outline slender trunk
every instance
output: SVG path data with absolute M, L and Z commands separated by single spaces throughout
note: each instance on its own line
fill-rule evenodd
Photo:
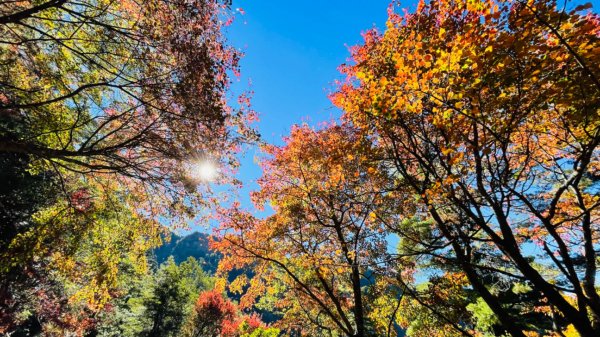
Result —
M 586 212 L 583 221 L 584 246 L 586 265 L 585 275 L 583 281 L 583 287 L 591 304 L 590 305 L 593 317 L 593 325 L 596 330 L 600 329 L 600 297 L 595 288 L 597 268 L 596 263 L 596 255 L 593 244 L 593 240 L 591 226 L 591 221 L 589 212 Z
M 352 281 L 354 300 L 354 310 L 356 325 L 357 330 L 356 337 L 365 337 L 365 323 L 363 309 L 362 296 L 362 292 L 360 284 L 360 274 L 356 258 L 352 266 Z

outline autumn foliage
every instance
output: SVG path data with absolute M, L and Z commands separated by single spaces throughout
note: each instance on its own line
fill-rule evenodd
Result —
M 402 16 L 391 13 L 385 33 L 370 32 L 366 35 L 365 44 L 352 50 L 354 63 L 341 67 L 348 79 L 332 97 L 334 102 L 346 111 L 344 117 L 374 139 L 393 165 L 400 185 L 411 188 L 418 209 L 401 210 L 405 217 L 431 218 L 431 236 L 421 241 L 412 254 L 438 254 L 464 271 L 470 283 L 496 315 L 505 329 L 514 336 L 523 336 L 521 329 L 496 296 L 482 281 L 481 276 L 495 268 L 506 282 L 527 281 L 549 305 L 584 336 L 597 335 L 600 328 L 600 304 L 595 282 L 598 244 L 598 205 L 597 186 L 600 131 L 599 117 L 600 91 L 599 75 L 600 57 L 598 40 L 600 32 L 599 18 L 584 5 L 570 11 L 551 1 L 438 1 L 429 3 L 421 2 L 416 13 Z M 431 247 L 432 241 L 440 244 L 439 248 Z M 558 272 L 549 274 L 544 267 Z
M 413 336 L 456 334 L 460 335 L 509 334 L 515 336 L 559 334 L 575 330 L 583 336 L 596 336 L 600 330 L 600 299 L 596 287 L 599 209 L 598 186 L 600 115 L 600 20 L 586 5 L 571 9 L 551 1 L 420 1 L 414 13 L 397 14 L 391 5 L 385 32 L 367 31 L 364 45 L 352 48 L 352 61 L 340 68 L 347 78 L 330 98 L 344 113 L 341 124 L 324 125 L 317 131 L 304 126 L 294 128 L 282 147 L 268 147 L 255 203 L 259 207 L 268 203 L 274 213 L 262 220 L 236 207 L 226 211 L 215 246 L 226 254 L 221 269 L 251 268 L 258 274 L 254 279 L 233 281 L 232 288 L 244 292 L 249 304 L 259 299 L 273 304 L 284 312 L 283 322 L 308 334 L 329 331 L 350 336 L 365 336 L 375 333 L 393 334 L 396 324 L 407 327 Z M 400 239 L 397 254 L 385 247 L 392 234 Z M 365 312 L 376 313 L 378 320 L 366 317 Z M 310 322 L 312 331 L 298 322 Z
M 194 306 L 192 314 L 189 320 L 183 328 L 183 335 L 193 337 L 197 336 L 208 337 L 247 337 L 254 336 L 261 337 L 278 336 L 279 330 L 268 328 L 257 314 L 246 315 L 241 312 L 238 306 L 225 297 L 222 293 L 215 289 L 213 290 L 201 292 Z
M 0 254 L 0 331 L 7 332 L 44 308 L 30 286 L 45 288 L 49 298 L 55 298 L 62 314 L 73 309 L 73 317 L 93 316 L 118 294 L 118 280 L 124 266 L 130 266 L 138 275 L 147 271 L 146 252 L 161 243 L 164 226 L 183 226 L 212 201 L 207 186 L 194 179 L 189 167 L 198 161 L 210 160 L 227 172 L 234 170 L 239 143 L 255 139 L 249 121 L 253 118 L 244 95 L 235 106 L 227 103 L 229 82 L 238 72 L 239 53 L 227 45 L 222 29 L 233 17 L 227 2 L 184 0 L 170 1 L 52 0 L 48 1 L 10 1 L 0 3 L 0 159 L 3 173 Z M 54 323 L 40 312 L 38 326 L 48 327 Z
M 209 337 L 226 336 L 231 336 L 237 329 L 237 308 L 233 303 L 226 299 L 224 299 L 222 294 L 215 290 L 202 292 L 199 296 L 193 309 L 194 315 L 193 320 L 195 324 L 191 324 L 193 331 L 189 336 L 205 336 Z
M 253 195 L 256 206 L 260 208 L 267 204 L 276 212 L 262 220 L 236 207 L 226 210 L 220 229 L 221 237 L 213 245 L 226 254 L 219 267 L 224 272 L 240 268 L 251 268 L 257 274 L 249 281 L 243 274 L 229 286 L 232 291 L 246 290 L 241 303 L 248 306 L 264 296 L 270 297 L 274 306 L 285 313 L 281 325 L 305 334 L 317 334 L 327 329 L 340 331 L 349 336 L 362 336 L 377 324 L 372 320 L 383 321 L 381 329 L 389 329 L 390 316 L 374 317 L 369 316 L 378 293 L 390 290 L 379 279 L 385 274 L 388 260 L 385 221 L 393 220 L 397 193 L 385 190 L 387 182 L 380 173 L 385 171 L 377 151 L 361 133 L 347 125 L 330 124 L 317 131 L 305 125 L 295 127 L 283 147 L 268 146 L 265 150 L 269 155 L 263 162 L 264 176 L 258 181 L 261 189 Z M 311 321 L 308 326 L 300 322 Z

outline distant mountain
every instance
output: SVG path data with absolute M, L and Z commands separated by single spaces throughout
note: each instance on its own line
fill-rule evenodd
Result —
M 190 256 L 202 261 L 204 270 L 212 274 L 216 271 L 221 255 L 210 250 L 208 242 L 210 235 L 205 233 L 195 232 L 182 237 L 174 233 L 170 233 L 170 240 L 165 239 L 163 245 L 155 249 L 153 253 L 158 264 L 160 264 L 167 260 L 169 256 L 173 256 L 176 263 L 178 264 L 184 261 Z

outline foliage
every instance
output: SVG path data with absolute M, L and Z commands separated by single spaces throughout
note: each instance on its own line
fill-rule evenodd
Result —
M 470 304 L 472 295 L 466 287 L 468 282 L 462 273 L 446 272 L 437 276 L 429 277 L 426 282 L 419 284 L 413 289 L 405 284 L 405 293 L 397 309 L 398 323 L 402 328 L 406 329 L 406 336 L 463 336 L 472 322 L 471 314 L 464 309 Z
M 236 167 L 235 155 L 241 143 L 256 138 L 248 124 L 255 117 L 249 109 L 247 96 L 240 96 L 238 107 L 226 104 L 231 73 L 237 74 L 239 54 L 228 46 L 222 32 L 223 22 L 232 19 L 227 3 L 216 0 L 137 1 L 91 0 L 52 0 L 48 1 L 9 1 L 0 3 L 0 157 L 3 175 L 12 182 L 2 189 L 2 215 L 0 247 L 0 333 L 9 333 L 22 323 L 31 321 L 45 329 L 57 326 L 64 331 L 93 324 L 93 319 L 118 292 L 120 274 L 126 264 L 142 274 L 147 270 L 146 251 L 159 244 L 164 225 L 180 226 L 196 216 L 196 212 L 213 201 L 207 197 L 208 185 L 196 179 L 191 172 L 198 161 L 211 161 L 227 174 Z
M 472 303 L 467 306 L 467 310 L 473 313 L 478 327 L 478 331 L 488 331 L 488 332 L 493 330 L 493 326 L 499 323 L 497 318 L 489 306 L 479 297 L 476 302 Z
M 359 337 L 382 336 L 443 337 L 466 336 L 600 336 L 600 294 L 597 287 L 600 211 L 600 18 L 587 4 L 572 8 L 554 0 L 421 0 L 413 13 L 398 14 L 393 2 L 384 32 L 367 31 L 364 44 L 351 48 L 352 61 L 340 68 L 346 78 L 330 97 L 343 112 L 342 120 L 318 126 L 294 125 L 281 146 L 264 145 L 258 189 L 250 196 L 257 211 L 271 210 L 263 217 L 216 197 L 209 181 L 194 174 L 200 164 L 220 167 L 216 182 L 239 184 L 233 177 L 241 145 L 257 136 L 249 126 L 255 118 L 246 95 L 241 95 L 235 107 L 227 93 L 232 75 L 237 76 L 239 53 L 227 45 L 222 28 L 233 19 L 227 0 L 29 0 L 0 2 L 0 331 L 2 335 L 247 337 L 302 336 Z M 168 226 L 184 226 L 199 217 L 206 206 L 218 206 L 216 236 L 195 234 L 183 239 L 169 233 Z M 279 318 L 271 327 L 256 312 L 268 312 Z M 153 269 L 147 258 L 153 253 L 160 265 Z M 217 259 L 219 280 L 210 276 Z M 398 238 L 396 252 L 387 247 Z
M 190 336 L 204 336 L 208 337 L 229 336 L 233 334 L 237 329 L 239 322 L 236 321 L 237 311 L 235 304 L 224 298 L 222 294 L 217 290 L 201 292 L 194 306 L 192 316 L 186 325 L 183 335 Z
M 600 327 L 600 300 L 595 285 L 598 244 L 597 228 L 600 202 L 597 183 L 600 134 L 599 18 L 584 5 L 572 10 L 564 9 L 552 1 L 420 1 L 416 12 L 401 16 L 391 11 L 385 33 L 370 31 L 365 36 L 365 44 L 352 50 L 354 63 L 342 67 L 348 79 L 331 98 L 345 113 L 344 118 L 371 137 L 390 165 L 390 178 L 415 206 L 400 209 L 402 216 L 432 223 L 425 236 L 414 236 L 414 231 L 400 226 L 391 229 L 403 237 L 417 240 L 409 254 L 453 266 L 462 270 L 473 288 L 494 313 L 504 330 L 514 336 L 524 336 L 529 327 L 522 322 L 522 310 L 511 311 L 485 281 L 488 274 L 502 284 L 527 283 L 538 296 L 537 309 L 562 330 L 570 323 L 584 336 L 598 335 Z M 540 333 L 552 333 L 542 326 Z
M 7 262 L 14 257 L 4 253 L 17 235 L 31 228 L 34 224 L 31 218 L 33 214 L 55 202 L 54 196 L 59 189 L 53 175 L 49 174 L 31 172 L 27 170 L 31 162 L 28 156 L 21 154 L 1 154 L 0 159 L 0 188 L 0 259 Z M 0 272 L 0 333 L 13 328 L 22 323 L 28 325 L 26 315 L 19 315 L 37 305 L 32 301 L 38 294 L 31 289 L 36 282 L 48 284 L 48 273 L 33 272 L 35 266 L 30 264 L 16 268 L 3 263 L 2 262 Z M 11 118 L 1 118 L 2 123 L 11 124 Z M 55 294 L 56 287 L 48 287 L 47 290 L 53 289 L 50 293 Z M 26 133 L 26 129 L 19 132 Z
M 157 283 L 153 288 L 151 296 L 145 299 L 144 303 L 146 308 L 145 316 L 150 318 L 150 328 L 147 336 L 151 337 L 166 336 L 179 336 L 179 331 L 185 320 L 185 318 L 191 309 L 191 304 L 195 296 L 200 291 L 211 287 L 207 276 L 196 260 L 191 257 L 179 266 L 171 259 L 161 266 L 157 273 Z
M 388 322 L 393 316 L 368 317 L 368 313 L 377 295 L 388 290 L 386 283 L 376 283 L 377 278 L 386 276 L 387 246 L 384 223 L 393 219 L 393 192 L 386 192 L 377 173 L 386 169 L 376 164 L 376 151 L 365 138 L 348 125 L 328 125 L 325 129 L 317 131 L 307 126 L 295 126 L 283 147 L 268 146 L 265 150 L 270 157 L 261 162 L 265 173 L 258 181 L 261 189 L 252 196 L 258 208 L 267 203 L 276 213 L 264 219 L 258 219 L 236 207 L 225 210 L 219 238 L 213 245 L 224 254 L 219 267 L 222 272 L 250 267 L 257 274 L 250 280 L 244 274 L 230 284 L 230 291 L 244 293 L 241 301 L 242 307 L 249 307 L 257 300 L 269 302 L 284 313 L 280 325 L 303 334 L 316 334 L 358 336 L 372 335 L 375 324 L 384 329 L 390 329 Z M 372 319 L 381 320 L 382 324 L 373 323 Z
M 47 2 L 25 1 L 5 3 L 0 9 L 0 27 L 3 37 L 1 53 L 2 65 L 1 109 L 4 114 L 19 116 L 19 122 L 32 132 L 31 136 L 2 142 L 2 151 L 32 154 L 45 165 L 54 165 L 79 173 L 116 172 L 123 176 L 142 179 L 148 184 L 167 179 L 173 184 L 181 183 L 173 175 L 182 170 L 180 161 L 196 154 L 222 156 L 213 150 L 213 145 L 230 146 L 226 128 L 242 117 L 224 104 L 225 90 L 229 84 L 228 71 L 237 70 L 237 53 L 226 45 L 221 33 L 221 21 L 226 5 L 217 1 L 184 0 L 170 1 L 155 0 L 142 2 L 95 0 L 83 1 L 60 0 Z
M 249 315 L 245 315 L 240 312 L 238 306 L 225 297 L 217 288 L 209 291 L 204 291 L 200 293 L 190 316 L 183 329 L 183 336 L 190 337 L 200 336 L 203 337 L 232 337 L 236 336 L 243 337 L 274 337 L 279 336 L 279 329 L 266 326 L 256 314 Z
M 132 273 L 122 273 L 120 288 L 121 295 L 111 303 L 109 310 L 104 312 L 96 330 L 99 336 L 179 336 L 183 325 L 192 311 L 194 301 L 198 293 L 213 288 L 214 279 L 202 269 L 198 261 L 191 257 L 177 266 L 171 257 L 154 272 L 143 275 Z

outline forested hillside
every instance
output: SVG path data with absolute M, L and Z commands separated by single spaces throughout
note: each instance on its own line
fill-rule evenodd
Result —
M 179 264 L 189 258 L 187 257 L 192 257 L 201 262 L 203 270 L 211 274 L 215 274 L 220 257 L 218 253 L 210 249 L 209 244 L 209 235 L 201 232 L 194 232 L 183 237 L 171 232 L 169 239 L 163 239 L 163 244 L 152 251 L 151 256 L 156 260 L 157 264 L 161 264 L 168 260 L 171 255 L 176 263 Z

